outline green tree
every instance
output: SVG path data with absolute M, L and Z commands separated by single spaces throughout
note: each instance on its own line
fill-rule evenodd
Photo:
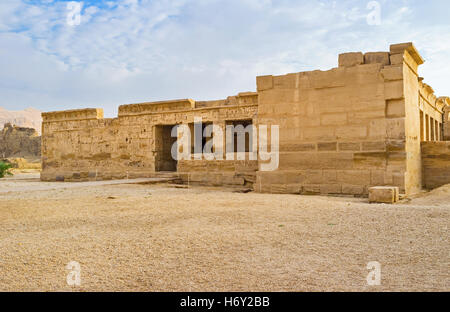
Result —
M 3 162 L 0 161 L 0 178 L 4 178 L 7 175 L 12 176 L 13 174 L 9 171 L 12 167 L 11 164 L 10 164 Z

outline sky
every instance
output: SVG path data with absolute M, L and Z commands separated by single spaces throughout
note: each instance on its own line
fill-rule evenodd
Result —
M 450 95 L 450 0 L 381 0 L 377 1 L 329 0 L 167 0 L 75 1 L 82 5 L 78 20 L 76 4 L 69 1 L 45 0 L 0 0 L 0 106 L 9 110 L 20 110 L 31 107 L 44 111 L 50 111 L 80 108 L 103 108 L 107 117 L 116 117 L 119 105 L 132 103 L 187 98 L 198 100 L 222 99 L 240 92 L 256 91 L 256 76 L 271 74 L 275 75 L 320 69 L 325 70 L 337 67 L 338 53 L 356 51 L 389 51 L 389 44 L 412 41 L 426 61 L 419 72 L 434 89 L 437 96 Z

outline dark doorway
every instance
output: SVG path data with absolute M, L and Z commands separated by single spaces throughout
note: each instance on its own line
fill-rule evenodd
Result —
M 253 128 L 249 128 L 249 131 L 245 131 L 247 127 L 252 125 L 254 121 L 250 120 L 229 120 L 231 121 L 226 121 L 226 125 L 228 126 L 230 125 L 234 127 L 234 135 L 233 133 L 234 139 L 233 138 L 234 146 L 234 152 L 241 152 L 239 153 L 246 152 L 252 152 L 253 150 L 253 146 L 251 146 L 250 142 L 253 135 L 252 130 L 253 132 Z M 245 141 L 245 145 L 239 147 L 238 144 L 238 139 L 239 133 L 236 129 L 236 128 L 240 129 L 237 127 L 240 127 L 244 132 L 241 134 L 244 135 Z M 229 144 L 228 141 L 227 144 Z
M 155 145 L 156 149 L 155 170 L 158 171 L 168 171 L 177 172 L 177 160 L 173 158 L 171 152 L 173 144 L 177 142 L 177 137 L 171 137 L 172 129 L 177 125 L 165 125 L 163 126 L 155 126 Z

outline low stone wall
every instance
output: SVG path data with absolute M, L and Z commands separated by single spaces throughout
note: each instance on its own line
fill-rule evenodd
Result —
M 426 189 L 433 189 L 441 186 L 450 183 L 450 141 L 445 142 L 422 142 L 421 146 L 422 152 L 423 187 Z
M 217 160 L 213 161 L 199 160 L 183 160 L 178 162 L 178 171 L 183 182 L 204 185 L 209 185 L 218 186 L 222 185 L 241 186 L 247 186 L 252 187 L 256 180 L 256 173 L 258 169 L 258 162 L 249 160 Z
M 227 121 L 252 120 L 256 125 L 257 103 L 257 93 L 248 92 L 229 97 L 225 100 L 196 102 L 190 99 L 124 105 L 119 108 L 119 117 L 111 119 L 104 119 L 102 109 L 88 109 L 43 113 L 43 149 L 42 158 L 43 170 L 41 174 L 41 181 L 63 181 L 70 182 L 153 177 L 178 176 L 185 182 L 212 185 L 226 185 L 251 186 L 254 181 L 258 167 L 257 161 L 209 161 L 197 160 L 173 162 L 170 154 L 172 145 L 171 129 L 176 124 L 191 125 L 197 117 L 201 117 L 205 123 L 213 123 L 224 129 Z

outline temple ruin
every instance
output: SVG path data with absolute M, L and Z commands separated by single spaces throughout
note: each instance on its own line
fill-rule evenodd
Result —
M 246 92 L 217 101 L 196 101 L 189 99 L 126 105 L 120 106 L 117 118 L 104 119 L 102 109 L 86 109 L 43 113 L 42 142 L 42 181 L 81 181 L 166 176 L 177 176 L 184 182 L 216 186 L 220 185 L 251 186 L 256 192 L 307 194 L 343 194 L 366 196 L 371 186 L 396 186 L 403 194 L 414 194 L 424 188 L 431 189 L 450 182 L 450 97 L 435 97 L 433 89 L 418 76 L 418 67 L 425 62 L 412 43 L 392 44 L 389 52 L 347 53 L 339 54 L 338 67 L 327 71 L 310 71 L 277 76 L 261 76 L 256 78 L 257 92 Z M 276 171 L 260 171 L 262 160 L 219 160 L 193 159 L 176 161 L 169 152 L 176 139 L 170 135 L 174 125 L 185 124 L 192 128 L 197 115 L 206 124 L 214 124 L 224 129 L 228 125 L 279 125 L 279 165 Z M 251 147 L 247 146 L 245 151 L 247 155 Z

